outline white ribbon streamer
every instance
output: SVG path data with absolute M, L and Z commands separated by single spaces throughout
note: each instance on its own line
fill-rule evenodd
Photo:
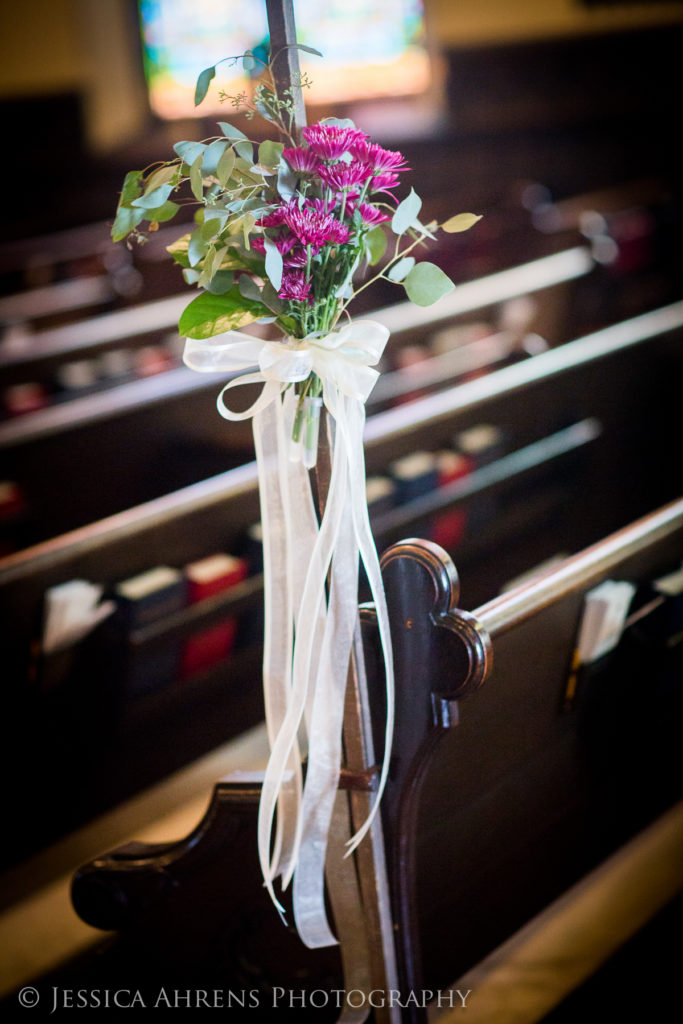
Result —
M 293 907 L 297 930 L 310 949 L 336 943 L 325 911 L 324 872 L 328 833 L 341 765 L 344 700 L 357 612 L 359 555 L 363 562 L 377 613 L 386 673 L 387 711 L 384 757 L 376 797 L 368 818 L 349 842 L 350 854 L 372 826 L 387 778 L 393 729 L 394 683 L 388 615 L 377 554 L 370 528 L 366 499 L 363 444 L 364 404 L 379 374 L 375 368 L 388 338 L 388 330 L 374 321 L 356 321 L 326 336 L 272 342 L 233 331 L 204 340 L 187 339 L 183 362 L 201 372 L 231 372 L 259 368 L 230 380 L 218 397 L 219 413 L 229 420 L 252 419 L 258 468 L 264 549 L 264 587 L 265 621 L 263 674 L 265 710 L 271 751 L 262 787 L 258 824 L 258 851 L 264 882 L 275 904 L 282 911 L 272 885 L 279 874 L 285 889 L 293 877 Z M 296 396 L 291 386 L 315 373 L 321 381 L 323 402 L 336 423 L 331 473 L 324 514 L 318 527 L 307 471 L 301 462 L 292 462 L 288 456 Z M 249 383 L 262 385 L 261 392 L 249 408 L 239 413 L 226 406 L 225 395 L 232 389 Z M 302 788 L 299 740 L 302 722 L 306 725 L 308 748 L 306 779 Z M 325 594 L 329 572 L 329 599 Z

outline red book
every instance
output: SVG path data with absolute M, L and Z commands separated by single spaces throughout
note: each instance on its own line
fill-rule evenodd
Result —
M 461 508 L 447 511 L 435 516 L 431 533 L 432 540 L 450 553 L 460 544 L 464 536 L 466 523 L 466 511 L 463 505 Z M 452 451 L 437 452 L 438 487 L 442 487 L 466 476 L 472 471 L 472 461 L 466 456 L 460 453 Z
M 226 554 L 219 553 L 191 563 L 184 568 L 188 590 L 188 605 L 201 602 L 236 585 L 246 577 L 248 568 L 245 560 Z M 228 658 L 233 648 L 237 627 L 237 619 L 230 617 L 219 621 L 193 635 L 186 641 L 182 656 L 182 676 L 186 678 L 207 669 Z

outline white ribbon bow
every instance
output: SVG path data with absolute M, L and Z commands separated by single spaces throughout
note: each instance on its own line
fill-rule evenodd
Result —
M 379 375 L 378 371 L 372 368 L 381 358 L 389 333 L 384 326 L 374 321 L 357 321 L 347 325 L 340 330 L 318 338 L 312 336 L 301 340 L 289 338 L 285 341 L 264 341 L 240 332 L 232 331 L 205 340 L 187 339 L 183 359 L 186 365 L 201 372 L 228 372 L 259 366 L 258 373 L 232 381 L 225 390 L 243 383 L 261 381 L 265 384 L 287 385 L 305 380 L 314 372 L 328 389 L 332 386 L 348 397 L 365 403 Z M 243 413 L 229 413 L 227 419 L 247 419 L 257 410 L 253 408 Z
M 375 368 L 389 336 L 387 328 L 373 321 L 357 321 L 325 336 L 278 342 L 260 340 L 237 331 L 202 340 L 187 339 L 183 361 L 194 370 L 232 372 L 258 366 L 258 371 L 242 374 L 226 384 L 218 398 L 219 413 L 229 420 L 252 419 L 259 480 L 263 542 L 265 619 L 263 672 L 265 712 L 271 750 L 259 805 L 258 850 L 264 881 L 275 904 L 281 910 L 272 885 L 279 874 L 284 888 L 294 879 L 293 907 L 298 933 L 310 948 L 335 944 L 325 911 L 324 870 L 328 831 L 339 780 L 344 700 L 357 613 L 359 554 L 363 563 L 376 607 L 386 673 L 387 709 L 384 757 L 375 801 L 365 822 L 349 842 L 350 854 L 372 826 L 387 778 L 393 726 L 394 686 L 388 615 L 378 559 L 367 512 L 363 442 L 364 404 L 379 374 Z M 308 474 L 301 462 L 292 462 L 286 455 L 297 399 L 291 384 L 305 380 L 314 372 L 322 382 L 323 400 L 336 425 L 329 488 L 322 522 L 317 522 Z M 244 412 L 233 412 L 224 402 L 226 392 L 248 382 L 264 385 L 255 402 Z M 298 736 L 302 720 L 306 723 L 308 754 L 305 787 L 302 783 Z

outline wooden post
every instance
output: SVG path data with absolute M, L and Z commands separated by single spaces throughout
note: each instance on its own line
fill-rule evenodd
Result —
M 339 940 L 346 987 L 389 991 L 398 989 L 398 976 L 382 828 L 379 814 L 370 831 L 355 853 L 355 870 L 351 858 L 344 859 L 344 846 L 351 832 L 360 827 L 371 806 L 369 793 L 350 784 L 347 791 L 340 790 L 333 815 L 326 880 Z M 375 762 L 359 624 L 349 673 L 343 730 L 347 775 L 367 778 Z M 306 121 L 306 112 L 301 89 L 291 87 L 299 75 L 299 51 L 291 47 L 297 40 L 292 0 L 266 0 L 270 39 L 271 58 L 276 57 L 272 70 L 278 95 L 290 90 L 294 107 L 293 137 L 299 138 Z M 332 425 L 325 413 L 316 471 L 319 514 L 324 508 L 331 468 Z M 379 1024 L 398 1024 L 401 1009 L 390 1006 L 374 1009 L 374 1020 Z

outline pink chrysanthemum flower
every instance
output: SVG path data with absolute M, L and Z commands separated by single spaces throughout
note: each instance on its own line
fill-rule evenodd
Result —
M 309 205 L 299 208 L 297 201 L 291 201 L 282 208 L 284 222 L 302 245 L 310 245 L 318 249 L 326 243 L 342 243 L 348 241 L 349 235 L 349 229 L 329 214 L 324 213 L 318 206 Z
M 326 160 L 332 160 L 339 159 L 354 144 L 368 138 L 367 134 L 353 128 L 333 126 L 319 123 L 303 129 L 302 133 L 306 141 L 317 156 Z
M 361 217 L 365 224 L 375 225 L 391 219 L 389 215 L 377 207 L 367 203 L 362 202 L 356 206 L 354 203 L 350 208 L 349 212 L 353 214 L 356 208 L 360 211 Z
M 275 227 L 280 226 L 284 223 L 283 214 L 283 207 L 280 205 L 270 213 L 256 220 L 256 225 L 260 227 Z
M 283 156 L 292 169 L 298 173 L 311 173 L 316 171 L 319 163 L 319 158 L 313 149 L 304 149 L 300 147 L 294 148 L 285 148 L 283 151 Z
M 278 250 L 284 256 L 296 245 L 296 239 L 289 235 L 283 235 L 274 240 Z M 265 239 L 259 235 L 250 239 L 252 249 L 260 253 L 265 253 Z
M 306 249 L 300 245 L 294 245 L 285 253 L 283 253 L 283 260 L 285 268 L 306 268 L 308 261 L 308 257 Z
M 387 191 L 396 187 L 399 183 L 398 174 L 391 172 L 380 174 L 374 176 L 371 181 L 371 191 Z
M 278 293 L 280 298 L 291 301 L 307 301 L 310 305 L 314 301 L 310 295 L 311 287 L 311 282 L 306 280 L 305 273 L 301 270 L 285 270 L 282 279 L 281 287 Z
M 397 172 L 409 169 L 403 154 L 397 151 L 386 150 L 378 144 L 368 142 L 363 140 L 353 145 L 349 151 L 351 156 L 358 160 L 371 166 L 374 173 L 378 173 L 389 170 Z
M 338 191 L 342 191 L 353 188 L 363 183 L 372 176 L 372 168 L 365 164 L 357 162 L 350 164 L 341 163 L 321 166 L 318 171 L 319 177 L 330 187 Z

